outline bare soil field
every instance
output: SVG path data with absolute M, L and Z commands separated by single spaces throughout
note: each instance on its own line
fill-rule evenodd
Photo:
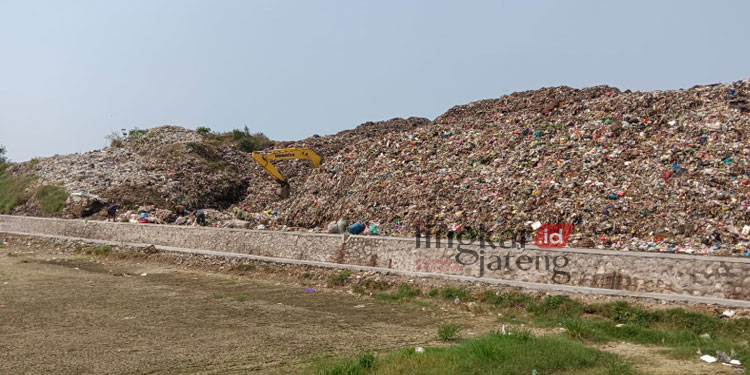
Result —
M 11 245 L 0 249 L 0 373 L 201 373 L 261 373 L 265 374 L 314 373 L 325 363 L 366 351 L 383 353 L 404 347 L 445 345 L 436 336 L 437 328 L 446 323 L 460 323 L 462 339 L 497 331 L 503 324 L 493 312 L 467 311 L 449 301 L 443 303 L 394 303 L 356 294 L 346 287 L 325 287 L 326 273 L 310 277 L 304 269 L 249 273 L 245 275 L 206 267 L 170 264 L 167 256 L 87 256 L 38 247 Z M 612 343 L 601 345 L 599 349 L 620 354 L 642 373 L 669 374 L 738 373 L 731 369 L 694 360 L 675 360 L 662 355 L 659 347 Z M 537 335 L 556 334 L 556 330 L 528 327 Z
M 0 373 L 218 373 L 258 371 L 264 373 L 287 373 L 326 353 L 351 354 L 363 350 L 380 350 L 427 343 L 436 339 L 435 332 L 440 322 L 449 318 L 446 312 L 423 309 L 415 305 L 396 305 L 336 292 L 307 292 L 299 285 L 253 280 L 236 276 L 174 269 L 163 265 L 102 262 L 79 257 L 42 255 L 9 257 L 2 253 L 0 260 L 0 310 Z

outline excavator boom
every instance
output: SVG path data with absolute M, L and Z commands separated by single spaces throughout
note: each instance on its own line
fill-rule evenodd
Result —
M 271 161 L 278 160 L 301 159 L 308 160 L 313 168 L 319 167 L 322 163 L 322 158 L 316 152 L 311 149 L 305 148 L 286 148 L 284 149 L 277 149 L 267 152 L 252 152 L 251 156 L 255 161 L 281 185 L 281 190 L 279 194 L 284 198 L 287 198 L 289 194 L 289 185 L 287 180 L 278 170 Z

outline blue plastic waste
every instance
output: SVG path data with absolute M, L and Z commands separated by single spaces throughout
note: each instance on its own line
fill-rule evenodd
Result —
M 350 225 L 346 228 L 347 232 L 354 235 L 359 234 L 363 232 L 365 227 L 361 220 Z

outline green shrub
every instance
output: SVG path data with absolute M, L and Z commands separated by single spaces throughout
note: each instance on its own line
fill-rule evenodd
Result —
M 366 352 L 366 353 L 359 354 L 361 355 L 357 358 L 358 365 L 363 368 L 366 369 L 371 369 L 373 366 L 375 361 L 375 357 L 373 353 Z
M 237 141 L 241 140 L 242 139 L 247 136 L 249 136 L 249 132 L 247 127 L 245 127 L 245 131 L 244 131 L 237 129 L 232 130 L 232 134 L 234 139 Z
M 140 136 L 146 133 L 146 130 L 143 130 L 136 127 L 134 127 L 134 128 L 128 131 L 128 138 L 135 138 Z
M 209 134 L 211 133 L 211 129 L 210 128 L 201 126 L 196 128 L 196 132 L 200 134 Z
M 233 138 L 237 143 L 237 149 L 244 152 L 251 152 L 260 150 L 269 146 L 274 143 L 266 136 L 262 133 L 250 133 L 248 128 L 246 126 L 243 130 L 236 129 L 231 132 Z
M 443 341 L 449 341 L 454 339 L 460 329 L 460 326 L 455 324 L 447 324 L 439 327 L 438 330 L 438 337 Z
M 258 145 L 250 139 L 245 138 L 238 140 L 238 144 L 237 148 L 241 151 L 250 153 L 254 151 L 258 151 L 259 149 Z

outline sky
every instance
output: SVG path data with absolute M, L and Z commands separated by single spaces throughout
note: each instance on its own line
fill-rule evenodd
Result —
M 92 150 L 106 146 L 105 136 L 120 129 L 147 128 L 169 124 L 192 128 L 205 126 L 219 132 L 245 127 L 278 140 L 293 140 L 352 128 L 363 122 L 413 116 L 433 119 L 455 105 L 541 87 L 565 85 L 579 88 L 603 84 L 634 90 L 678 89 L 700 84 L 736 81 L 750 77 L 749 1 L 464 1 L 414 0 L 342 1 L 120 0 L 72 1 L 0 0 L 0 141 L 13 161 Z

